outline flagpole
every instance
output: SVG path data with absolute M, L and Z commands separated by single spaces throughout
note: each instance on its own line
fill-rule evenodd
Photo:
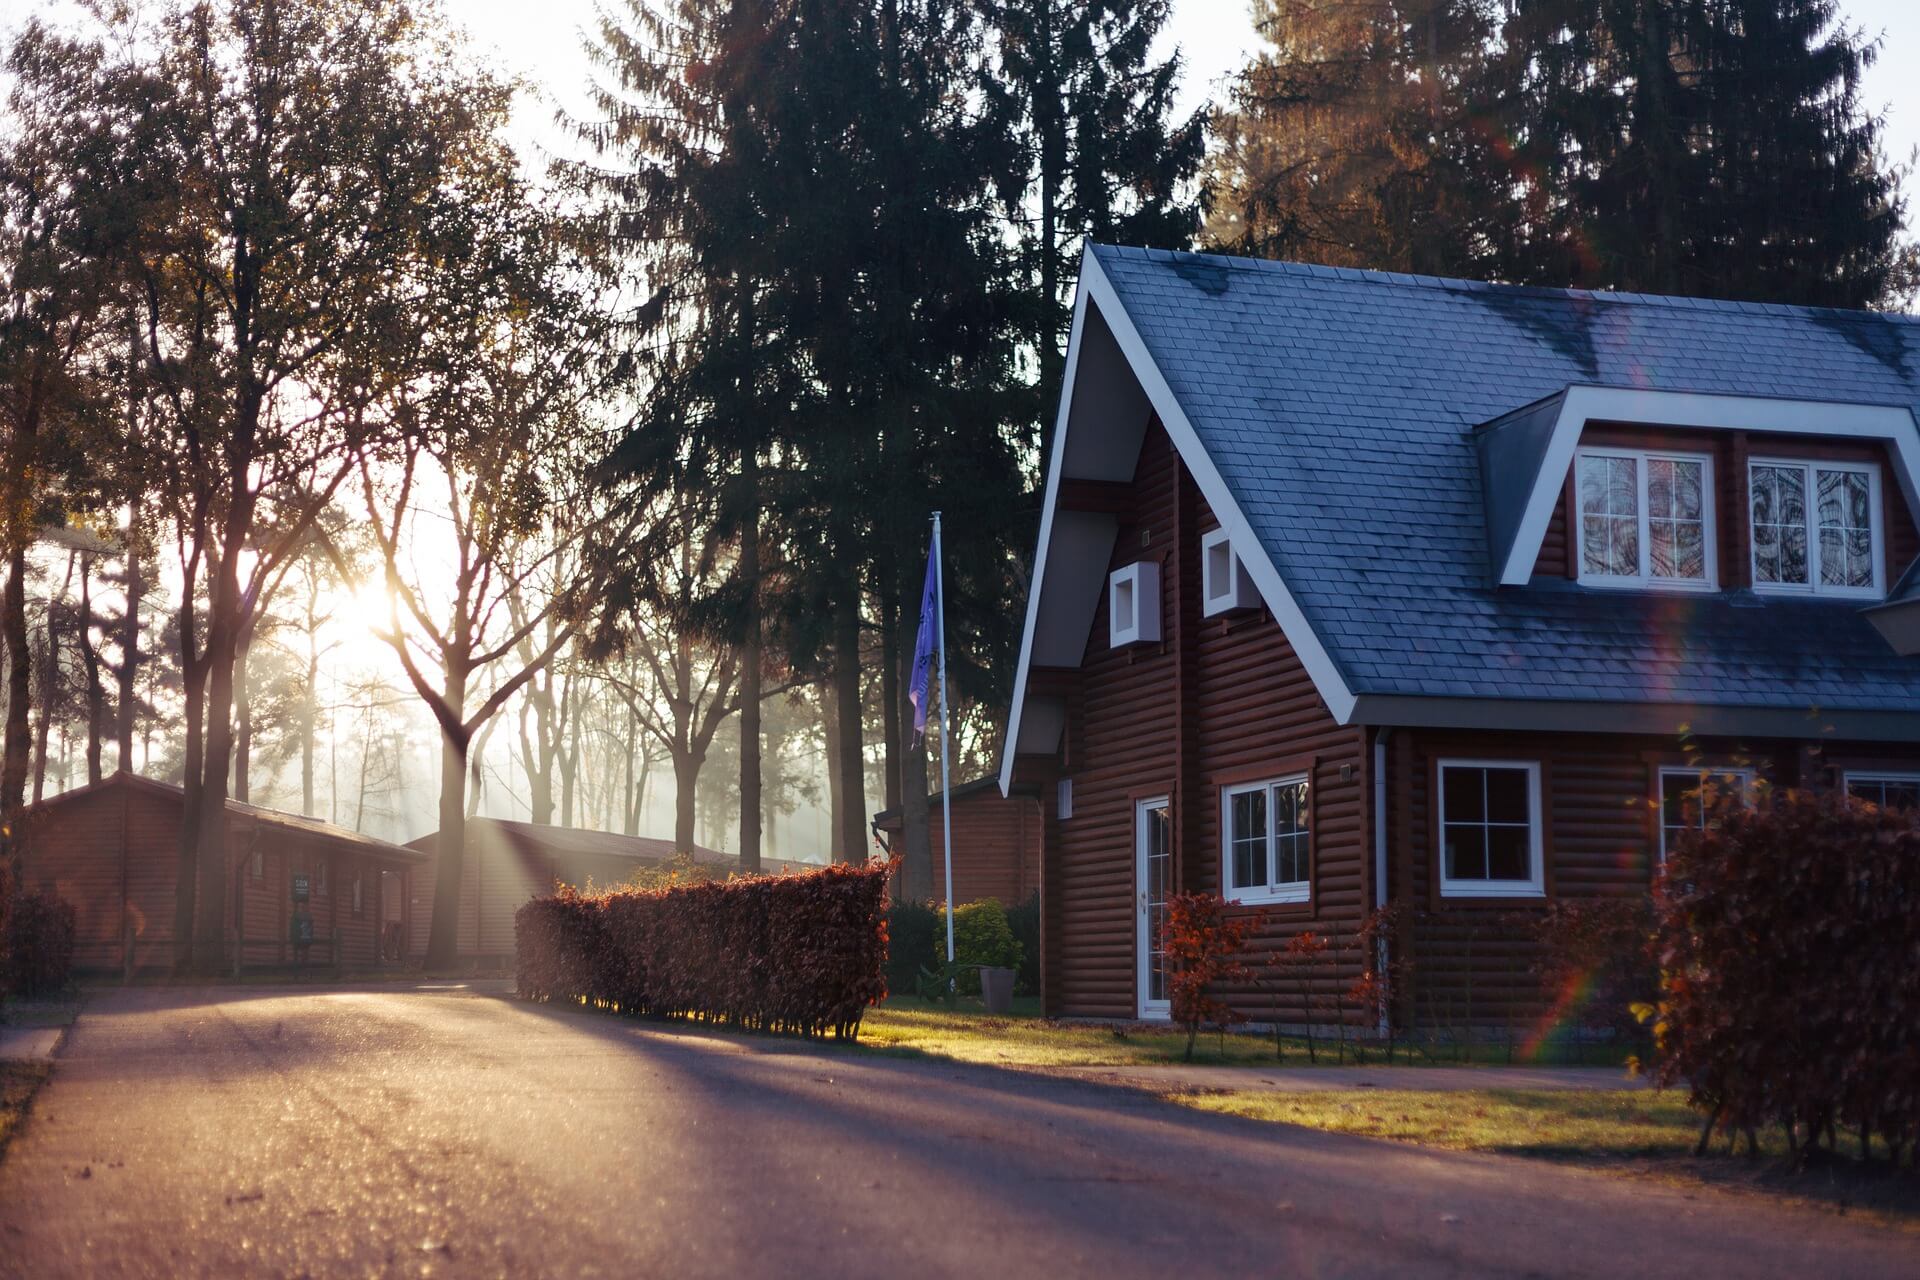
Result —
M 944 563 L 942 554 L 941 511 L 932 512 L 933 528 L 933 556 L 936 569 L 936 630 L 940 695 L 941 774 L 943 809 L 943 841 L 946 913 L 946 955 L 949 966 L 955 962 L 950 765 L 944 614 Z

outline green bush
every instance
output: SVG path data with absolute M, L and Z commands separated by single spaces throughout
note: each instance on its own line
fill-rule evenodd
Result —
M 1022 956 L 1022 946 L 1011 928 L 1006 910 L 997 899 L 987 898 L 957 908 L 954 914 L 955 960 L 961 965 L 998 967 L 1018 969 Z M 972 994 L 979 992 L 978 970 L 969 969 L 959 978 L 964 992 Z
M 910 994 L 915 992 L 922 969 L 935 970 L 944 962 L 944 914 L 941 908 L 926 902 L 895 901 L 889 906 L 887 919 L 889 944 L 886 978 L 890 994 Z
M 1020 947 L 1020 960 L 1017 967 L 1016 990 L 1021 995 L 1037 995 L 1040 991 L 1040 900 L 1037 892 L 1006 910 L 1009 927 Z

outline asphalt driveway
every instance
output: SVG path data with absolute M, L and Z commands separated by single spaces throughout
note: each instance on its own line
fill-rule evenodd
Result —
M 0 1273 L 11 1276 L 350 1275 L 996 1277 L 1396 1276 L 1920 1276 L 1920 1237 L 1803 1211 L 1504 1158 L 1442 1153 L 1196 1113 L 1110 1086 L 943 1064 L 807 1051 L 787 1043 L 698 1035 L 525 1004 L 457 986 L 141 989 L 97 995 L 63 1047 L 54 1077 L 0 1168 Z

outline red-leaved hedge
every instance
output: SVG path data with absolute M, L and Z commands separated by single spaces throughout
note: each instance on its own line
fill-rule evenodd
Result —
M 74 905 L 48 893 L 31 893 L 13 897 L 5 925 L 5 960 L 0 970 L 6 977 L 5 987 L 12 995 L 28 998 L 63 990 L 70 979 L 76 932 L 76 915 Z
M 578 1001 L 640 1016 L 699 1019 L 756 1030 L 852 1038 L 866 1009 L 886 995 L 886 865 L 861 866 L 837 865 L 802 875 L 751 878 L 585 895 L 563 886 L 555 895 L 527 902 L 515 915 L 519 993 L 532 999 Z
M 1835 1131 L 1882 1135 L 1895 1154 L 1920 1137 L 1920 829 L 1913 816 L 1831 796 L 1792 791 L 1755 810 L 1729 812 L 1716 828 L 1684 838 L 1670 855 L 1658 902 L 1662 987 L 1655 1028 L 1661 1079 L 1689 1084 L 1695 1104 L 1725 1128 L 1744 1132 L 1779 1123 L 1797 1148 L 1810 1148 Z

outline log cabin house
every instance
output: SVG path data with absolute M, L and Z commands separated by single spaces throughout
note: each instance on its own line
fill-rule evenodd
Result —
M 1168 892 L 1206 890 L 1267 914 L 1263 952 L 1308 929 L 1348 939 L 1373 907 L 1403 903 L 1412 921 L 1392 942 L 1409 968 L 1391 1016 L 1411 1023 L 1477 999 L 1471 1026 L 1539 1015 L 1527 919 L 1552 901 L 1647 894 L 1673 834 L 1700 821 L 1702 785 L 1743 798 L 1772 787 L 1844 788 L 1882 803 L 1914 803 L 1920 784 L 1920 547 L 1919 320 L 1881 314 L 1518 287 L 1092 245 L 1084 254 L 1000 778 L 1002 794 L 1033 787 L 1043 796 L 1043 991 L 1047 1013 L 1125 1019 L 1168 1016 L 1158 933 Z M 1263 985 L 1227 993 L 1257 1021 L 1325 1020 L 1324 1005 Z
M 226 957 L 234 967 L 275 968 L 309 965 L 367 969 L 406 962 L 412 892 L 426 859 L 412 850 L 311 818 L 229 800 L 227 806 Z M 35 803 L 24 814 L 23 886 L 70 902 L 76 911 L 75 971 L 95 975 L 169 971 L 173 965 L 175 897 L 184 795 L 181 787 L 123 772 Z
M 953 900 L 957 906 L 993 897 L 1006 907 L 1022 903 L 1038 892 L 1041 856 L 1040 840 L 1043 820 L 1038 796 L 1029 790 L 1001 796 L 997 777 L 989 776 L 952 788 L 953 864 Z M 931 857 L 931 898 L 945 900 L 945 842 L 941 792 L 929 797 L 929 842 Z M 905 811 L 896 807 L 873 815 L 873 830 L 888 853 L 902 851 L 906 825 Z

